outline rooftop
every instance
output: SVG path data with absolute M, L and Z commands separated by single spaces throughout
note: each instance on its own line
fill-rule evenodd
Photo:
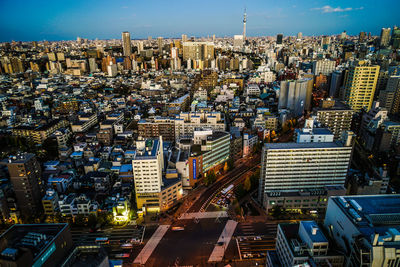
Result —
M 12 226 L 0 236 L 0 252 L 1 250 L 0 258 L 5 258 L 14 260 L 24 253 L 21 249 L 23 248 L 30 251 L 33 255 L 33 262 L 36 262 L 41 255 L 45 251 L 50 247 L 57 236 L 69 226 L 65 222 L 60 224 L 17 224 Z M 34 239 L 35 243 L 30 243 Z

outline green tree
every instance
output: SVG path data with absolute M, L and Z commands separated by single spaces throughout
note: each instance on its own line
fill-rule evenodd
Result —
M 275 218 L 278 218 L 282 216 L 280 215 L 282 215 L 284 211 L 281 206 L 275 206 L 275 207 L 272 214 Z
M 243 184 L 239 184 L 239 186 L 237 188 L 235 192 L 236 198 L 240 200 L 241 199 L 247 194 L 247 193 L 244 188 Z
M 247 177 L 244 182 L 244 183 L 243 187 L 245 191 L 249 192 L 251 188 L 251 182 L 250 177 Z
M 92 213 L 92 214 L 89 215 L 88 220 L 88 226 L 91 228 L 95 228 L 97 224 L 97 219 L 96 215 Z
M 228 165 L 228 171 L 230 171 L 234 169 L 234 160 L 231 158 L 230 158 L 227 163 Z

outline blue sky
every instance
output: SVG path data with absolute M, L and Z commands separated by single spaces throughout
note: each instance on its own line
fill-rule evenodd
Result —
M 400 0 L 354 0 L 350 1 L 338 0 L 254 0 L 250 1 L 238 0 L 202 0 L 198 1 L 186 0 L 95 0 L 55 0 L 51 1 L 35 0 L 0 0 L 0 41 L 19 40 L 23 41 L 42 40 L 69 40 L 74 39 L 78 36 L 91 39 L 102 39 L 121 38 L 121 31 L 130 31 L 132 39 L 162 36 L 167 37 L 179 37 L 184 33 L 190 36 L 205 36 L 215 34 L 219 36 L 231 36 L 242 33 L 242 26 L 243 10 L 246 5 L 248 15 L 247 26 L 247 36 L 263 36 L 281 33 L 285 35 L 293 35 L 300 31 L 305 35 L 337 34 L 344 30 L 351 34 L 357 34 L 361 31 L 365 31 L 379 34 L 381 28 L 400 24 Z

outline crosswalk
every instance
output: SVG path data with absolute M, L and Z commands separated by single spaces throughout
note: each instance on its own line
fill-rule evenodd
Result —
M 252 223 L 244 223 L 240 224 L 241 229 L 244 235 L 249 236 L 255 235 L 254 229 Z

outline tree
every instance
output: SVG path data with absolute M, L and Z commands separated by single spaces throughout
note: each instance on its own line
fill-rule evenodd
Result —
M 272 214 L 275 218 L 278 218 L 282 215 L 283 211 L 281 207 L 282 206 L 275 206 L 275 207 Z
M 91 228 L 95 228 L 97 224 L 97 219 L 96 215 L 92 213 L 92 214 L 89 215 L 88 220 L 88 226 Z
M 227 163 L 228 163 L 228 170 L 230 171 L 234 169 L 234 160 L 231 158 L 230 158 Z
M 229 170 L 228 165 L 228 164 L 229 163 L 225 162 L 223 170 L 225 171 L 223 172 L 227 172 Z
M 236 198 L 240 200 L 241 199 L 245 196 L 247 192 L 245 190 L 243 184 L 239 184 L 239 186 L 237 188 L 235 192 Z
M 244 186 L 243 187 L 245 191 L 249 192 L 251 188 L 251 182 L 250 177 L 247 177 L 244 182 Z
M 208 172 L 206 176 L 204 181 L 207 186 L 215 182 L 216 180 L 216 176 L 214 171 L 212 170 Z

